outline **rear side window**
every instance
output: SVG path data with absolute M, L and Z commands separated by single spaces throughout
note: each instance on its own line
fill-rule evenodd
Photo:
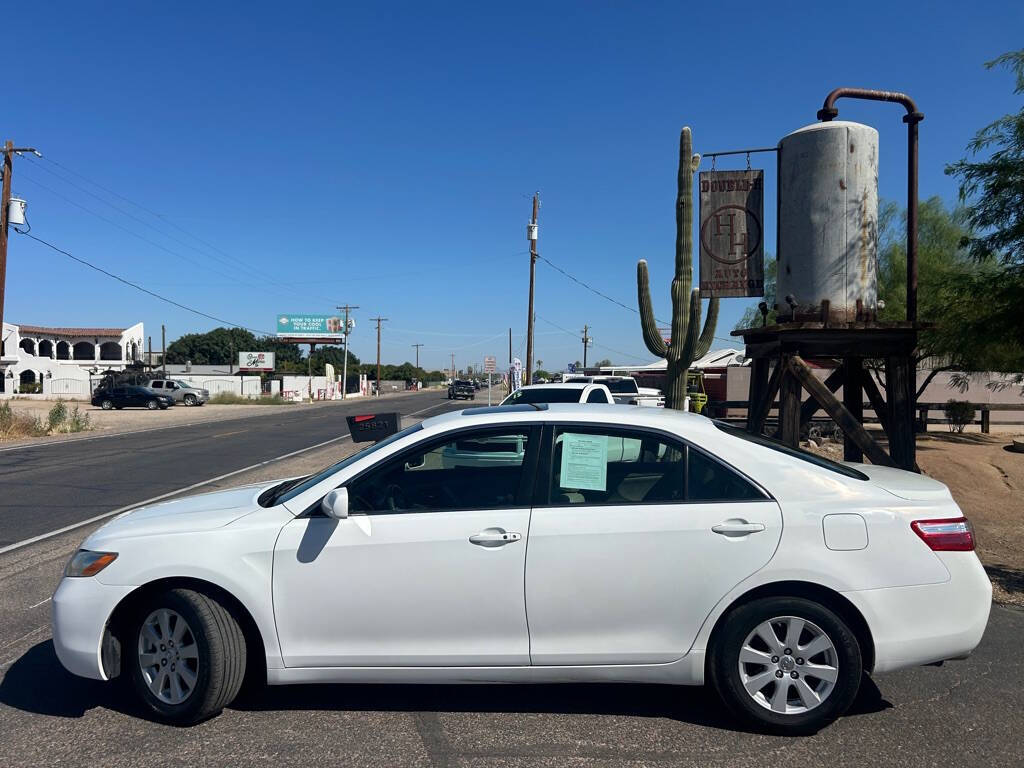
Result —
M 151 388 L 156 389 L 162 389 L 163 387 L 163 382 L 159 381 L 156 381 L 151 383 Z
M 589 393 L 586 403 L 594 403 L 607 404 L 609 400 L 603 390 L 594 389 Z
M 713 422 L 717 428 L 729 435 L 804 461 L 814 465 L 854 479 L 869 480 L 868 476 L 853 468 L 818 455 L 792 448 L 781 441 L 770 439 L 761 435 L 754 435 L 742 429 L 724 422 L 717 420 Z
M 556 428 L 550 472 L 549 503 L 554 506 L 585 504 L 633 505 L 637 504 L 765 500 L 766 494 L 733 469 L 695 448 L 652 432 L 574 426 Z

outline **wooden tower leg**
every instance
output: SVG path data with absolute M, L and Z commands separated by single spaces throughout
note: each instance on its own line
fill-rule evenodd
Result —
M 914 367 L 909 356 L 887 357 L 886 364 L 886 384 L 890 431 L 888 436 L 890 445 L 889 454 L 897 467 L 914 472 L 916 464 L 916 449 L 913 412 L 915 382 L 911 379 L 911 372 Z
M 783 355 L 780 365 L 781 371 L 779 395 L 780 400 L 779 419 L 781 441 L 794 448 L 799 447 L 800 427 L 801 384 L 789 369 L 790 365 L 790 355 Z
M 862 383 L 863 367 L 861 358 L 847 357 L 843 363 L 843 404 L 857 422 L 863 425 L 863 392 Z M 844 434 L 844 460 L 852 462 L 863 462 L 863 453 L 856 443 L 848 436 Z

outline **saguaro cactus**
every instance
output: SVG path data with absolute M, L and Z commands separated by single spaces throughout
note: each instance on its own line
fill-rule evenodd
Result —
M 693 361 L 707 353 L 712 341 L 718 314 L 718 298 L 711 298 L 703 331 L 698 335 L 701 319 L 701 305 L 699 289 L 692 288 L 693 214 L 693 175 L 700 163 L 700 156 L 692 153 L 691 128 L 683 127 L 680 136 L 676 225 L 675 273 L 671 286 L 673 308 L 670 343 L 666 343 L 657 329 L 650 296 L 647 260 L 639 260 L 637 268 L 638 300 L 644 341 L 651 354 L 667 359 L 667 378 L 666 407 L 683 410 L 686 394 L 686 374 Z

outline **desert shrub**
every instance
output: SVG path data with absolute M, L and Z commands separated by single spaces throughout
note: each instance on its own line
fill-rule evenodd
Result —
M 965 426 L 974 420 L 976 412 L 974 405 L 969 402 L 949 399 L 944 408 L 944 412 L 949 425 L 950 432 L 963 433 Z
M 58 399 L 56 403 L 51 408 L 48 415 L 47 422 L 49 430 L 56 431 L 65 421 L 68 415 L 67 407 L 62 400 Z

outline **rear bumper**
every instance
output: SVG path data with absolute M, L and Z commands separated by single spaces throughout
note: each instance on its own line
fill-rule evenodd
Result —
M 842 593 L 858 608 L 867 622 L 875 645 L 874 672 L 882 672 L 968 656 L 979 644 L 986 628 L 991 606 L 991 584 L 975 552 L 942 552 L 937 554 L 950 573 L 950 580 L 938 584 L 846 592 Z
M 91 679 L 106 680 L 101 659 L 101 644 L 107 621 L 120 601 L 136 588 L 131 586 L 115 586 L 105 585 L 92 578 L 63 578 L 53 596 L 52 620 L 53 640 L 56 653 L 62 665 L 73 674 Z

